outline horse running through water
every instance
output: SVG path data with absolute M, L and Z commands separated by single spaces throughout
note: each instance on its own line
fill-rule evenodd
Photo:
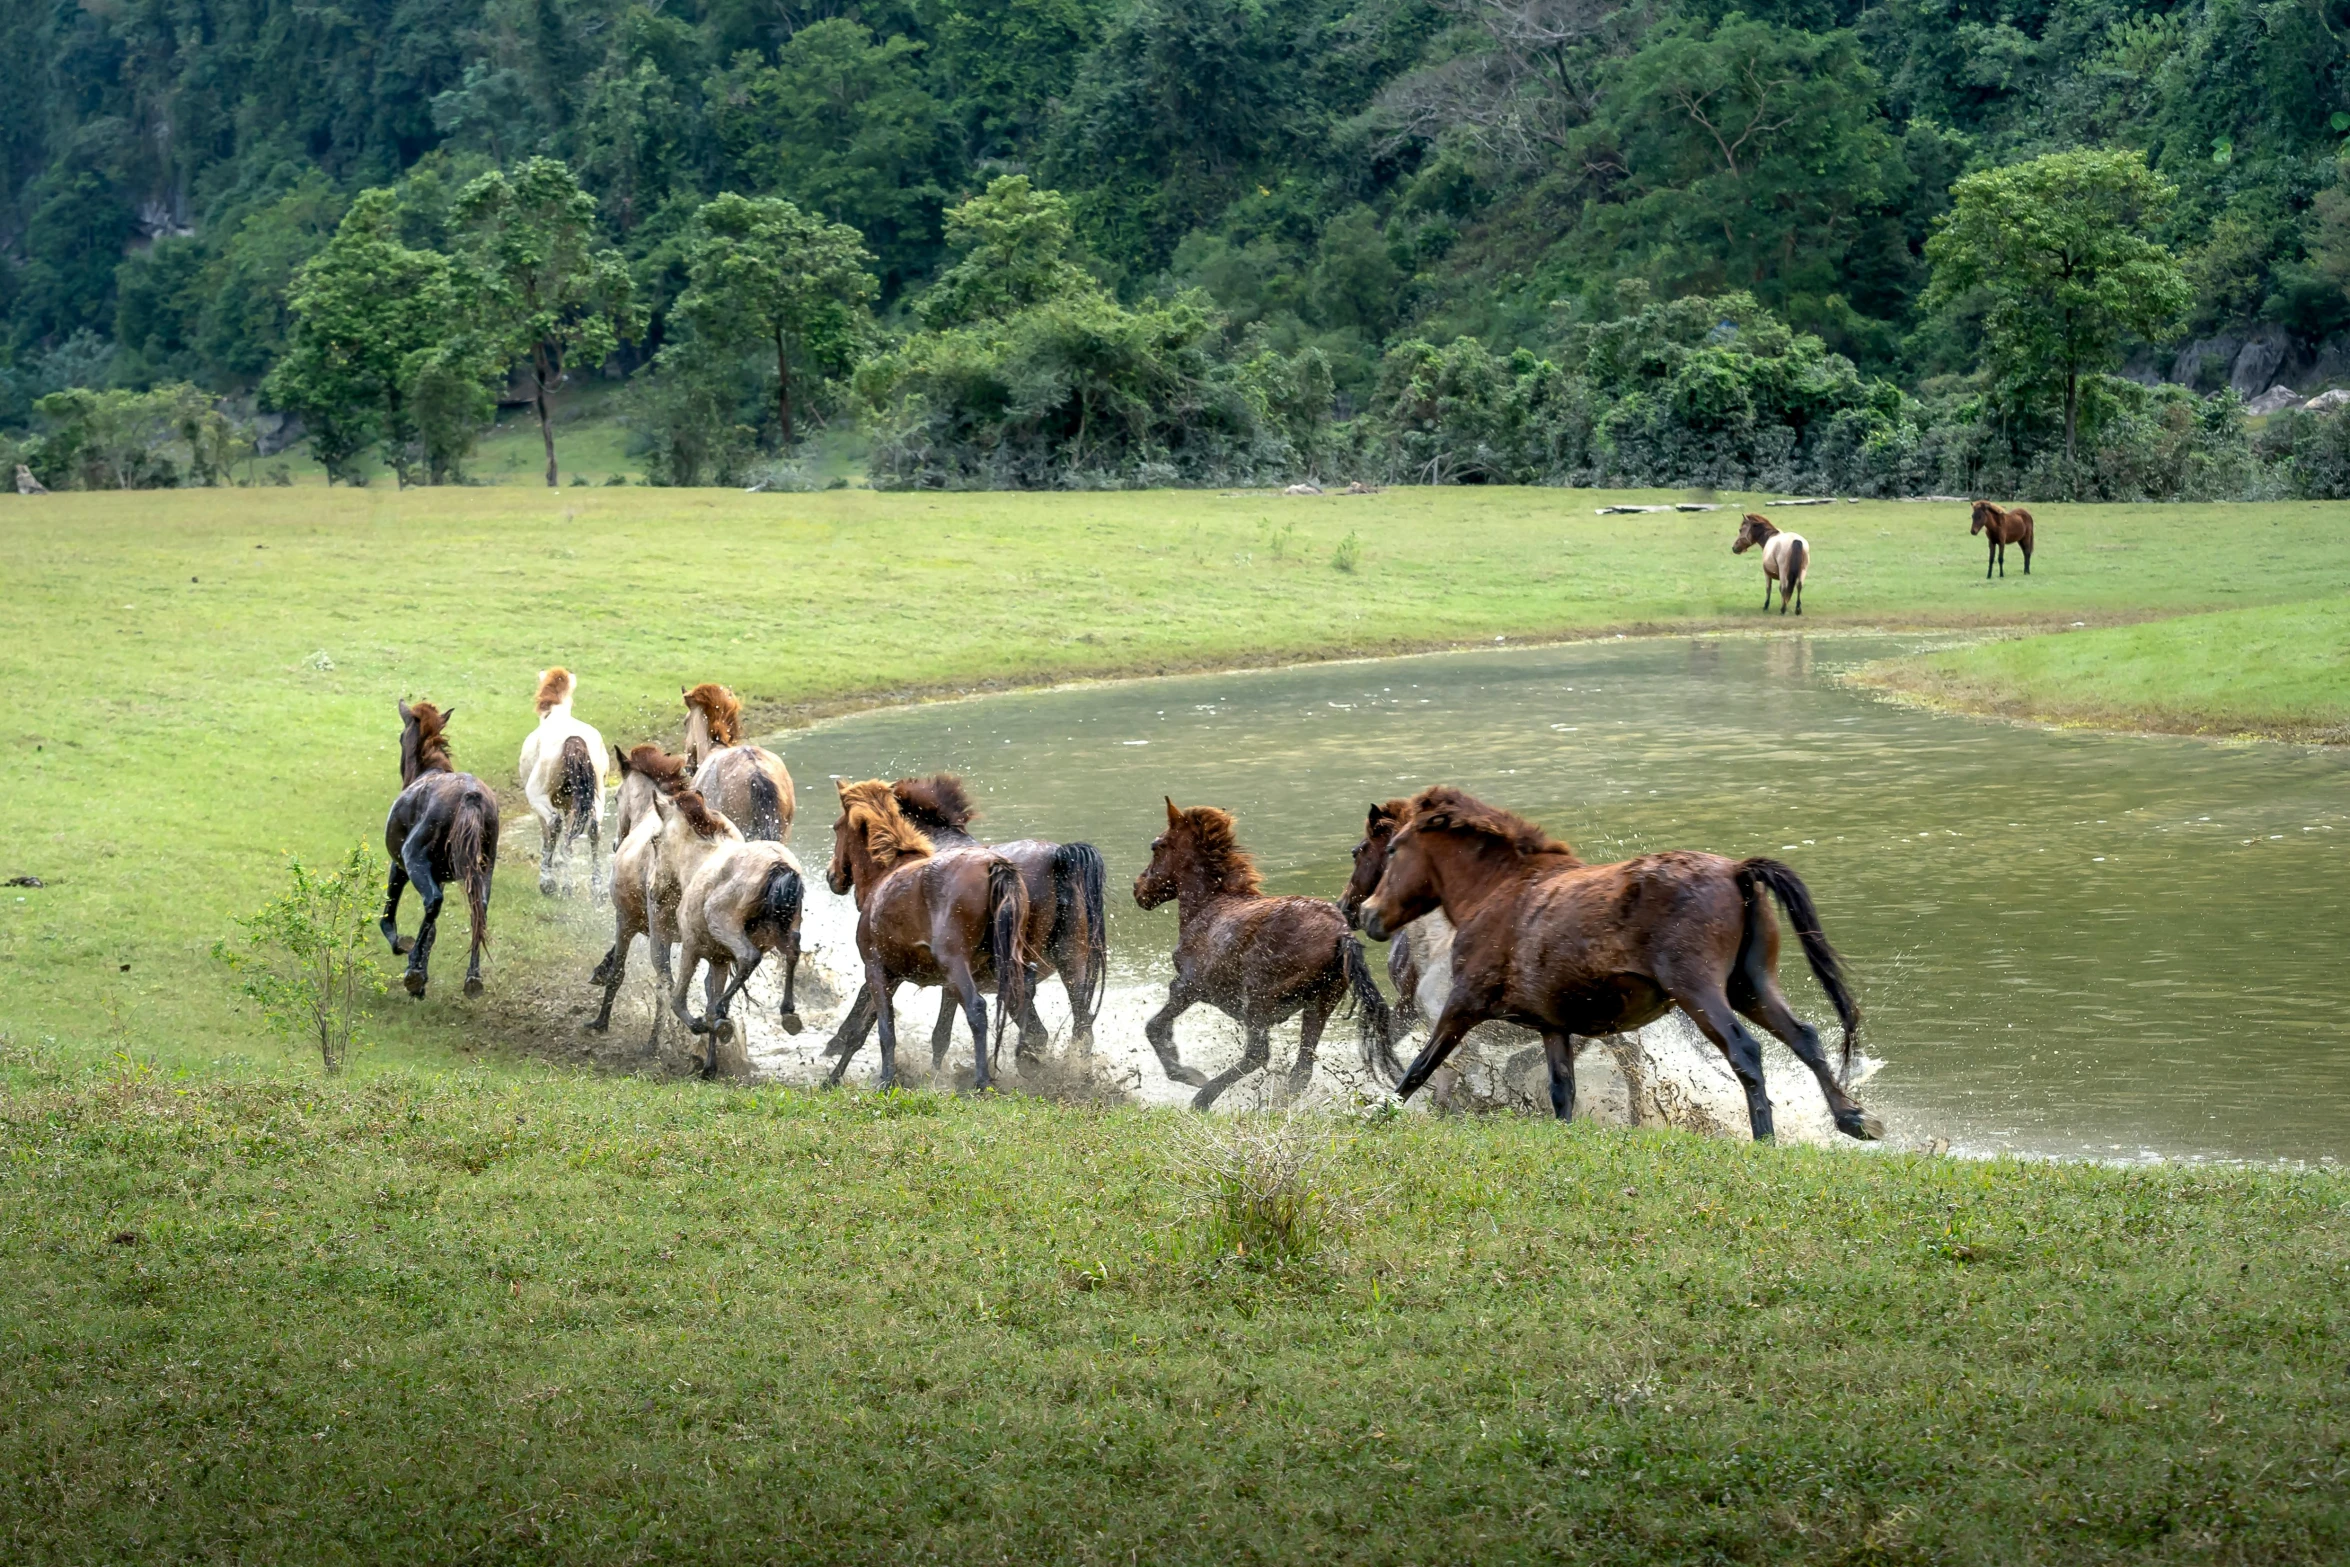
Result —
M 1071 1005 L 1071 1046 L 1090 1051 L 1094 1027 L 1106 991 L 1107 959 L 1104 861 L 1093 845 L 1027 839 L 984 846 L 1019 866 L 1029 901 L 1029 919 L 1023 935 L 1024 950 L 1041 956 L 1059 975 Z M 983 848 L 968 828 L 978 814 L 959 775 L 944 772 L 927 778 L 899 778 L 890 789 L 905 817 L 939 849 Z M 824 1052 L 833 1055 L 856 1050 L 875 1021 L 870 988 L 861 989 Z M 1020 1022 L 1019 1060 L 1035 1060 L 1049 1036 L 1035 1005 L 1036 974 L 1032 973 Z M 958 1000 L 943 993 L 932 1039 L 934 1072 L 949 1048 Z
M 1453 983 L 1443 1012 L 1397 1091 L 1408 1099 L 1476 1024 L 1497 1017 L 1538 1030 L 1548 1059 L 1554 1113 L 1569 1120 L 1574 1109 L 1573 1039 L 1636 1030 L 1678 1005 L 1726 1057 L 1747 1098 L 1752 1135 L 1759 1141 L 1774 1135 L 1760 1045 L 1737 1019 L 1741 1012 L 1775 1034 L 1814 1072 L 1839 1130 L 1854 1138 L 1875 1138 L 1882 1128 L 1845 1093 L 1859 1017 L 1837 955 L 1823 934 L 1807 888 L 1791 868 L 1776 860 L 1675 851 L 1592 867 L 1533 823 L 1441 785 L 1418 794 L 1389 842 L 1384 873 L 1361 909 L 1365 930 L 1376 939 L 1441 906 L 1454 924 Z M 1777 983 L 1778 930 L 1763 895 L 1766 891 L 1786 910 L 1815 976 L 1835 1007 L 1844 1030 L 1840 1068 L 1830 1068 L 1815 1030 L 1794 1015 Z
M 803 1026 L 794 1002 L 805 883 L 799 863 L 787 848 L 771 841 L 722 841 L 705 857 L 682 892 L 679 905 L 679 953 L 670 1001 L 672 1010 L 706 1046 L 696 1063 L 702 1077 L 717 1075 L 720 1043 L 734 1037 L 728 1010 L 768 951 L 779 955 L 784 974 L 778 1021 L 787 1033 L 797 1034 Z M 705 1018 L 693 1017 L 686 1000 L 698 965 L 708 964 L 710 994 Z M 675 808 L 656 796 L 656 812 Z
M 1338 907 L 1319 898 L 1264 896 L 1253 860 L 1236 842 L 1234 817 L 1215 807 L 1178 808 L 1168 799 L 1166 831 L 1152 841 L 1150 863 L 1134 883 L 1134 898 L 1147 911 L 1175 900 L 1180 929 L 1168 1002 L 1144 1027 L 1169 1079 L 1199 1088 L 1193 1106 L 1205 1110 L 1234 1082 L 1268 1064 L 1270 1027 L 1301 1013 L 1300 1053 L 1287 1081 L 1293 1094 L 1310 1084 L 1321 1035 L 1331 1015 L 1351 995 L 1357 1008 L 1364 1068 L 1396 1076 L 1393 1017 Z M 1180 1062 L 1172 1032 L 1180 1014 L 1204 1001 L 1241 1023 L 1245 1041 L 1242 1059 L 1212 1080 Z
M 706 682 L 681 693 L 688 710 L 685 750 L 688 765 L 695 770 L 694 787 L 709 803 L 736 824 L 748 839 L 788 840 L 796 812 L 794 782 L 780 757 L 760 747 L 741 742 L 740 701 L 727 687 Z
M 2034 546 L 2034 523 L 2031 512 L 2023 507 L 2003 508 L 1982 499 L 1972 502 L 1971 536 L 1987 533 L 1986 581 L 1992 576 L 1992 566 L 1996 562 L 1999 576 L 2004 577 L 2004 555 L 2007 544 L 2020 546 L 2024 563 L 2024 574 L 2028 575 Z
M 614 1000 L 625 976 L 628 953 L 638 935 L 651 942 L 650 898 L 663 825 L 654 803 L 656 797 L 673 798 L 689 788 L 684 759 L 667 755 L 656 745 L 644 744 L 626 753 L 613 749 L 620 781 L 617 805 L 611 887 L 615 914 L 615 941 L 592 974 L 590 982 L 604 987 L 600 1010 L 585 1027 L 600 1034 L 608 1029 Z M 666 946 L 653 951 L 655 971 L 665 979 L 669 971 Z M 652 1046 L 657 1043 L 662 1009 L 654 1007 Z
M 836 894 L 854 894 L 859 913 L 855 937 L 875 1003 L 882 1061 L 877 1087 L 896 1083 L 894 993 L 899 984 L 946 985 L 961 1003 L 974 1037 L 976 1091 L 992 1086 L 991 1046 L 982 983 L 992 979 L 996 993 L 996 1049 L 1006 1024 L 1025 1010 L 1030 953 L 1022 943 L 1030 913 L 1021 869 L 1010 860 L 986 848 L 940 850 L 906 818 L 888 782 L 837 783 L 841 806 L 827 882 Z M 840 1082 L 854 1050 L 840 1054 L 829 1081 Z
M 475 776 L 456 772 L 444 731 L 455 710 L 441 711 L 421 699 L 416 704 L 400 703 L 402 789 L 385 820 L 385 843 L 390 863 L 386 904 L 378 926 L 394 952 L 409 956 L 402 983 L 411 997 L 423 997 L 446 884 L 455 880 L 465 887 L 472 931 L 464 994 L 481 994 L 480 961 L 488 940 L 488 912 L 498 846 L 499 810 L 495 794 Z M 413 881 L 424 904 L 419 933 L 411 940 L 398 934 L 397 917 L 403 890 Z
M 588 844 L 591 895 L 601 891 L 601 872 L 598 864 L 604 743 L 598 731 L 572 715 L 575 680 L 568 670 L 559 667 L 541 671 L 535 701 L 540 716 L 538 726 L 523 742 L 518 766 L 525 797 L 543 828 L 539 880 L 541 893 L 552 896 L 559 887 L 558 855 L 584 834 Z
M 1733 547 L 1733 554 L 1741 554 L 1751 547 L 1761 547 L 1766 586 L 1764 612 L 1769 612 L 1773 585 L 1779 589 L 1780 612 L 1785 615 L 1791 598 L 1797 615 L 1801 615 L 1802 590 L 1810 557 L 1807 541 L 1801 535 L 1781 530 L 1761 514 L 1745 513 Z
M 1407 1006 L 1433 1023 L 1449 1000 L 1455 931 L 1443 909 L 1434 907 L 1404 928 L 1390 931 L 1389 972 L 1404 1002 L 1396 1010 L 1400 1020 Z M 1394 799 L 1368 807 L 1364 836 L 1354 848 L 1351 875 L 1338 903 L 1351 928 L 1360 928 L 1362 907 L 1385 873 L 1390 843 L 1410 811 L 1411 801 Z M 1628 1121 L 1635 1126 L 1641 1125 L 1646 1066 L 1641 1046 L 1619 1032 L 1600 1036 L 1626 1084 Z M 1512 1044 L 1534 1045 L 1540 1036 L 1515 1025 L 1498 1021 L 1491 1026 L 1515 1034 Z M 1439 1067 L 1435 1093 L 1440 1105 L 1448 1099 L 1447 1069 Z M 1570 1040 L 1570 1071 L 1574 1041 Z

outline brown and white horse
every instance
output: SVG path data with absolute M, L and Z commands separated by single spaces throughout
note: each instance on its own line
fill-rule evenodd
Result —
M 785 972 L 778 1018 L 786 1033 L 799 1033 L 802 1026 L 794 1001 L 805 887 L 802 869 L 790 850 L 777 842 L 721 842 L 705 858 L 683 890 L 679 905 L 679 949 L 670 1006 L 693 1035 L 707 1037 L 696 1066 L 704 1077 L 717 1075 L 721 1046 L 736 1036 L 727 1011 L 768 951 L 778 954 Z M 707 963 L 712 991 L 705 1018 L 694 1018 L 686 999 L 698 966 Z
M 663 825 L 654 803 L 657 797 L 672 798 L 690 788 L 683 759 L 665 754 L 658 745 L 644 744 L 625 754 L 613 749 L 621 782 L 617 804 L 611 887 L 615 916 L 614 942 L 590 978 L 605 988 L 598 1014 L 585 1028 L 598 1034 L 608 1029 L 612 1007 L 625 975 L 628 953 L 640 934 L 650 942 L 650 897 Z M 656 973 L 666 978 L 669 972 L 669 953 L 664 945 L 652 952 Z M 661 1013 L 656 1005 L 650 1043 L 658 1044 Z
M 1764 612 L 1769 612 L 1773 586 L 1778 587 L 1781 613 L 1785 614 L 1792 599 L 1795 614 L 1801 615 L 1802 587 L 1807 574 L 1810 555 L 1807 541 L 1800 535 L 1782 530 L 1761 514 L 1745 513 L 1733 547 L 1734 556 L 1759 545 L 1766 582 Z
M 575 679 L 564 667 L 541 670 L 535 701 L 540 723 L 523 741 L 518 767 L 526 799 L 542 826 L 542 848 L 539 877 L 541 894 L 552 895 L 558 890 L 557 854 L 584 834 L 588 843 L 591 894 L 601 891 L 602 883 L 598 860 L 603 781 L 601 771 L 605 748 L 600 732 L 572 715 Z
M 1993 562 L 1997 564 L 1999 576 L 2004 577 L 2004 547 L 2013 543 L 2020 547 L 2024 563 L 2024 574 L 2029 575 L 2034 544 L 2034 521 L 2031 513 L 2023 507 L 2003 508 L 1982 499 L 1972 502 L 1972 522 L 1969 535 L 1988 534 L 1986 581 L 1991 577 Z
M 1205 1110 L 1230 1084 L 1268 1064 L 1271 1026 L 1302 1013 L 1299 1054 L 1288 1078 L 1291 1093 L 1310 1084 L 1320 1037 L 1332 1014 L 1351 996 L 1358 1010 L 1363 1063 L 1368 1070 L 1394 1075 L 1394 1020 L 1344 916 L 1329 902 L 1303 896 L 1265 896 L 1252 858 L 1237 842 L 1233 816 L 1212 806 L 1178 809 L 1167 799 L 1167 829 L 1151 843 L 1152 859 L 1133 885 L 1135 901 L 1146 911 L 1176 901 L 1179 931 L 1168 1001 L 1145 1025 L 1145 1033 L 1171 1080 L 1199 1087 L 1193 1107 Z M 1182 1013 L 1203 1001 L 1232 1017 L 1244 1030 L 1243 1056 L 1213 1080 L 1180 1063 L 1173 1028 Z
M 685 751 L 697 791 L 752 839 L 788 840 L 797 810 L 793 781 L 782 760 L 772 752 L 741 741 L 741 702 L 726 686 L 705 682 L 681 692 L 688 711 Z
M 464 991 L 469 997 L 481 994 L 480 961 L 488 939 L 488 912 L 498 847 L 499 810 L 495 794 L 474 775 L 456 772 L 444 730 L 455 709 L 443 712 L 422 700 L 398 705 L 403 725 L 400 761 L 403 788 L 386 817 L 385 842 L 390 863 L 387 900 L 378 926 L 394 952 L 409 955 L 403 985 L 412 997 L 423 997 L 446 884 L 457 880 L 465 885 L 471 928 L 471 942 Z M 398 934 L 397 915 L 404 888 L 414 881 L 424 905 L 422 923 L 414 939 Z
M 1495 1017 L 1538 1030 L 1549 1061 L 1553 1110 L 1564 1121 L 1574 1110 L 1573 1041 L 1641 1028 L 1677 1006 L 1724 1055 L 1745 1092 L 1753 1137 L 1768 1140 L 1774 1131 L 1759 1042 L 1738 1022 L 1742 1013 L 1776 1034 L 1814 1072 L 1839 1130 L 1858 1139 L 1880 1136 L 1881 1128 L 1844 1092 L 1859 1019 L 1838 955 L 1824 936 L 1807 888 L 1791 868 L 1776 860 L 1684 852 L 1655 853 L 1612 865 L 1590 866 L 1530 822 L 1449 787 L 1422 790 L 1389 843 L 1384 873 L 1361 910 L 1365 931 L 1377 939 L 1440 906 L 1454 923 L 1453 985 L 1429 1040 L 1398 1087 L 1404 1098 L 1420 1087 L 1475 1025 Z M 1767 898 L 1785 908 L 1810 966 L 1844 1024 L 1842 1070 L 1829 1066 L 1816 1031 L 1792 1012 L 1777 983 L 1778 931 Z

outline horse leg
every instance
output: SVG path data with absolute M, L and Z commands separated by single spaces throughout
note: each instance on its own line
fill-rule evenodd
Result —
M 563 828 L 562 816 L 550 805 L 542 808 L 534 797 L 531 807 L 539 813 L 542 829 L 542 851 L 539 869 L 539 884 L 542 895 L 554 896 L 558 889 L 554 871 L 554 863 Z
M 957 1017 L 960 1002 L 954 988 L 942 987 L 940 1004 L 934 1027 L 931 1043 L 933 1052 L 932 1073 L 934 1077 L 942 1071 L 945 1058 L 951 1048 L 953 1028 Z
M 1070 1049 L 1080 1052 L 1090 1052 L 1093 1042 L 1093 1024 L 1083 1013 L 1081 998 L 1087 994 L 1089 976 L 1086 956 L 1082 948 L 1071 945 L 1074 949 L 1054 955 L 1053 968 L 1060 978 L 1071 1007 Z M 1037 1012 L 1033 984 L 1030 988 L 1028 1013 L 1041 1033 L 1043 1024 Z
M 1603 1040 L 1626 1084 L 1628 1124 L 1636 1129 L 1644 1122 L 1643 1102 L 1645 1095 L 1645 1065 L 1642 1050 L 1636 1041 L 1619 1033 L 1605 1036 Z
M 1812 1072 L 1822 1089 L 1838 1131 L 1859 1140 L 1876 1140 L 1883 1135 L 1883 1124 L 1851 1100 L 1824 1054 L 1817 1030 L 1794 1013 L 1771 976 L 1734 975 L 1731 996 L 1735 1009 L 1775 1034 Z
M 869 959 L 867 963 L 867 984 L 875 999 L 875 1016 L 881 1062 L 876 1088 L 887 1091 L 896 1085 L 894 996 L 895 982 L 888 979 L 878 960 Z M 844 1055 L 841 1066 L 847 1063 Z M 836 1080 L 840 1069 L 836 1068 Z
M 1302 1012 L 1299 1053 L 1288 1077 L 1287 1090 L 1293 1096 L 1304 1092 L 1311 1084 L 1316 1067 L 1318 1046 L 1328 1021 L 1345 992 L 1334 992 L 1327 997 L 1310 1000 Z
M 1430 1037 L 1397 1086 L 1398 1099 L 1406 1100 L 1432 1076 L 1473 1027 L 1486 1020 L 1489 1015 L 1480 1001 L 1474 1003 L 1457 986 L 1431 1030 Z
M 839 1058 L 828 1081 L 833 1084 L 839 1083 L 849 1061 L 861 1047 L 867 1035 L 874 1026 L 876 1017 L 873 988 L 868 983 L 860 989 L 822 1053 Z
M 795 999 L 796 973 L 801 953 L 801 933 L 796 925 L 784 934 L 781 950 L 784 977 L 778 1017 L 779 1024 L 787 1034 L 798 1035 L 805 1026 L 797 1011 Z
M 1771 605 L 1774 581 L 1766 571 L 1765 582 L 1765 601 L 1763 607 L 1763 612 L 1768 613 Z
M 1407 928 L 1391 937 L 1387 964 L 1388 974 L 1397 991 L 1398 1000 L 1393 1013 L 1398 1036 L 1422 1021 L 1417 998 L 1419 968 Z
M 415 884 L 424 906 L 418 933 L 409 949 L 409 961 L 403 979 L 404 987 L 412 997 L 421 998 L 427 988 L 429 959 L 437 933 L 437 919 L 443 903 L 444 890 L 433 874 L 427 830 L 421 823 L 403 845 L 402 860 L 409 880 Z
M 974 1092 L 985 1093 L 993 1086 L 986 1002 L 968 963 L 950 959 L 945 965 L 947 976 L 946 1001 L 959 1000 L 974 1037 L 975 1063 Z M 952 1013 L 941 1013 L 951 1027 Z
M 600 854 L 600 824 L 601 792 L 599 788 L 596 806 L 586 820 L 586 831 L 590 864 L 590 897 L 602 896 L 605 886 L 602 861 Z
M 1771 1141 L 1774 1136 L 1771 1104 L 1765 1086 L 1760 1043 L 1741 1025 L 1720 987 L 1708 984 L 1702 988 L 1666 988 L 1700 1031 L 1722 1052 L 1740 1083 L 1748 1104 L 1751 1134 L 1756 1142 Z
M 2030 540 L 2020 541 L 2020 547 L 2023 557 L 2023 574 L 2029 575 L 2031 571 L 2031 559 L 2033 546 Z
M 1049 1040 L 1049 1031 L 1043 1021 L 1037 1005 L 1037 997 L 1043 970 L 1043 964 L 1030 965 L 1022 999 L 1022 1007 L 1018 1020 L 1020 1033 L 1016 1046 L 1016 1058 L 1020 1063 L 1039 1061 Z M 1075 992 L 1072 988 L 1069 992 L 1074 1002 Z M 1064 976 L 1064 988 L 1069 988 Z
M 625 976 L 627 953 L 635 932 L 616 936 L 614 943 L 591 978 L 591 983 L 599 983 L 605 988 L 597 1017 L 585 1026 L 588 1031 L 602 1033 L 608 1031 L 612 1007 Z
M 669 975 L 669 1009 L 687 1028 L 690 1036 L 698 1036 L 705 1032 L 708 1023 L 692 1014 L 687 998 L 693 978 L 701 963 L 700 955 L 689 948 L 681 948 L 673 974 Z
M 1545 1032 L 1542 1037 L 1550 1078 L 1550 1098 L 1556 1118 L 1562 1122 L 1572 1121 L 1576 1106 L 1576 1087 L 1574 1079 L 1575 1040 L 1571 1034 L 1556 1032 Z
M 413 945 L 412 941 L 400 936 L 397 927 L 398 908 L 409 878 L 403 861 L 395 860 L 389 868 L 387 897 L 379 928 L 396 956 L 407 953 Z
M 1802 612 L 1803 579 L 1799 577 L 1796 582 L 1795 587 L 1796 594 L 1795 615 L 1801 618 Z
M 1179 977 L 1171 986 L 1168 1003 L 1145 1024 L 1146 1038 L 1156 1053 L 1169 1080 L 1187 1086 L 1204 1086 L 1208 1080 L 1201 1072 L 1180 1063 L 1173 1031 L 1176 1020 L 1198 999 Z
M 1269 1026 L 1244 1025 L 1244 1050 L 1240 1060 L 1225 1072 L 1206 1081 L 1194 1098 L 1193 1109 L 1201 1111 L 1209 1109 L 1217 1097 L 1239 1079 L 1265 1066 L 1269 1059 Z

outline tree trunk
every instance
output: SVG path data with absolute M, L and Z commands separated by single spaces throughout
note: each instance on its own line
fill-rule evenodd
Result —
M 533 364 L 534 406 L 541 429 L 546 461 L 546 483 L 551 488 L 559 488 L 559 474 L 554 442 L 552 437 L 548 390 L 550 372 L 543 346 L 534 345 L 532 357 Z
M 2075 461 L 2078 385 L 2078 372 L 2076 367 L 2068 366 L 2066 374 L 2065 427 L 2065 445 L 2068 467 Z
M 778 360 L 778 406 L 781 449 L 787 456 L 793 444 L 793 426 L 789 390 L 788 358 L 784 336 L 780 331 L 775 335 Z

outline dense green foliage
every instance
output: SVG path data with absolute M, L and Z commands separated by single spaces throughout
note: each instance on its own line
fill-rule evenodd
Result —
M 686 309 L 713 197 L 769 200 L 858 236 L 876 295 L 891 369 L 872 381 L 887 482 L 1104 482 L 1355 470 L 1367 477 L 1784 476 L 1861 488 L 2012 486 L 2081 494 L 2143 494 L 2182 435 L 2210 447 L 2185 466 L 2247 488 L 2294 483 L 2298 468 L 2260 469 L 2225 410 L 2173 408 L 2112 381 L 2168 373 L 2181 336 L 2228 345 L 2177 356 L 2192 391 L 2211 392 L 2247 331 L 2281 334 L 2306 380 L 2350 315 L 2344 0 L 1857 7 L 1839 0 L 1660 0 L 1613 9 L 1583 0 L 903 0 L 813 10 L 712 1 L 675 14 L 617 0 L 440 0 L 309 13 L 264 0 L 217 0 L 192 12 L 150 7 L 18 8 L 0 29 L 27 87 L 0 140 L 0 426 L 27 428 L 44 393 L 183 380 L 232 399 L 262 391 L 274 364 L 309 356 L 275 385 L 334 463 L 374 446 L 402 477 L 451 478 L 465 454 L 418 423 L 418 397 L 461 423 L 510 369 L 534 400 L 543 375 L 678 373 L 635 396 L 647 465 L 670 477 L 709 476 L 852 410 L 842 356 L 748 342 L 733 317 Z M 2092 352 L 2076 342 L 2052 383 L 2042 333 L 1996 300 L 1962 220 L 1928 253 L 1955 187 L 2024 197 L 2076 152 L 2131 184 L 2126 202 L 2064 206 L 2076 229 L 2125 231 L 2149 274 L 2118 273 Z M 396 246 L 506 284 L 463 313 L 481 341 L 431 367 L 389 346 L 335 390 L 297 316 L 298 277 L 364 190 L 397 190 Z M 1824 424 L 1710 360 L 1631 397 L 1582 374 L 1584 332 L 1697 298 L 1743 302 L 1719 318 L 1762 334 L 1746 360 L 1798 359 L 1840 386 Z M 495 265 L 485 194 L 542 180 L 541 218 L 563 207 L 579 297 L 544 306 Z M 956 216 L 1012 182 L 1049 245 Z M 1092 409 L 1164 385 L 1174 400 L 1099 444 Z M 1077 338 L 1106 345 L 1101 365 L 1064 362 Z

